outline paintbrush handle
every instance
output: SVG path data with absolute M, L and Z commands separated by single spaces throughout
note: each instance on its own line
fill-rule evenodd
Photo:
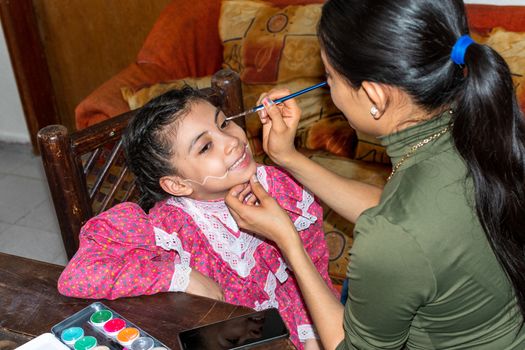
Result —
M 313 90 L 327 85 L 327 82 L 322 82 L 315 85 L 306 88 L 286 96 L 282 97 L 278 99 L 274 100 L 274 103 L 278 104 Z M 251 109 L 236 115 L 229 117 L 225 119 L 230 120 L 238 118 L 258 111 L 263 109 L 264 105 L 261 104 Z
M 327 85 L 327 82 L 322 82 L 320 83 L 315 85 L 301 90 L 291 94 L 278 99 L 274 100 L 274 103 L 277 104 L 281 103 L 310 91 L 324 86 Z M 265 105 L 260 105 L 255 107 L 250 111 L 255 112 L 256 112 L 263 109 Z

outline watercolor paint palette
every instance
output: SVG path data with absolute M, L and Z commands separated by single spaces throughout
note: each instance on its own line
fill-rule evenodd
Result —
M 99 302 L 95 302 L 52 327 L 51 332 L 54 336 L 71 349 L 78 350 L 168 350 L 170 349 L 165 345 L 110 308 Z

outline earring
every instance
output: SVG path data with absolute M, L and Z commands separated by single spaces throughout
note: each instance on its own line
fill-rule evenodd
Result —
M 377 120 L 381 117 L 379 116 L 378 115 L 379 111 L 377 107 L 374 105 L 373 104 L 370 110 L 370 113 L 375 120 Z

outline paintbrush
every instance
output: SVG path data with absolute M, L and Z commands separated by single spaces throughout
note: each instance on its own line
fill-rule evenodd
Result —
M 278 104 L 295 97 L 303 94 L 310 91 L 324 86 L 327 85 L 327 82 L 321 82 L 321 83 L 314 85 L 296 92 L 278 99 L 274 100 L 274 103 Z M 256 112 L 263 109 L 264 107 L 262 104 L 236 115 L 227 117 L 226 120 L 231 120 L 248 115 L 249 114 Z

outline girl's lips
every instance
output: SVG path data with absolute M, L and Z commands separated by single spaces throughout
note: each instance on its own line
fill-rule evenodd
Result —
M 248 151 L 247 148 L 249 146 L 246 146 L 244 152 L 241 156 L 229 169 L 230 171 L 234 170 L 238 168 L 243 168 L 248 165 L 251 161 L 251 156 Z

